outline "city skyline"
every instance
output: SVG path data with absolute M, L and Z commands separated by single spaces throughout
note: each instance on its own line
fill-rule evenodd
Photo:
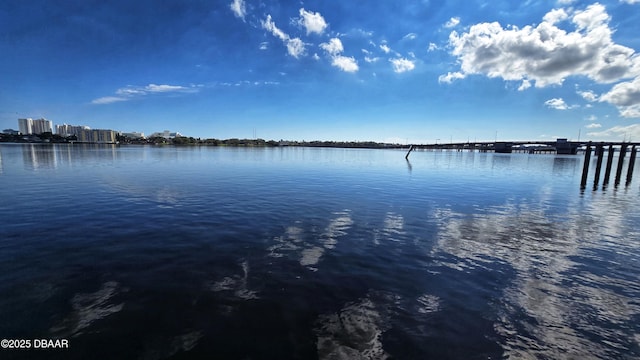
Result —
M 557 138 L 615 141 L 640 139 L 640 41 L 637 37 L 640 0 L 583 1 L 469 2 L 404 1 L 361 6 L 351 3 L 228 0 L 211 2 L 165 2 L 162 7 L 151 1 L 88 4 L 80 1 L 47 2 L 41 1 L 0 3 L 0 69 L 4 80 L 0 86 L 0 128 L 15 128 L 17 118 L 48 118 L 57 122 L 149 134 L 164 129 L 176 129 L 186 136 L 206 138 L 252 138 L 296 140 L 371 141 L 391 143 L 433 143 L 437 141 L 550 140 Z

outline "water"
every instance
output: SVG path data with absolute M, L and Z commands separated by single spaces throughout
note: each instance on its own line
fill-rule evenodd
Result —
M 0 337 L 12 339 L 68 339 L 69 349 L 0 350 L 1 358 L 91 359 L 497 359 L 630 359 L 640 357 L 640 194 L 638 182 L 595 191 L 579 189 L 582 156 L 438 152 L 414 152 L 406 163 L 403 150 L 280 148 L 271 149 L 84 146 L 2 144 L 0 148 Z

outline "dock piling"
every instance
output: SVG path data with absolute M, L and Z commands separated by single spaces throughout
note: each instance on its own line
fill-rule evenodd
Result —
M 604 153 L 604 148 L 602 143 L 601 143 L 596 146 L 596 151 L 595 151 L 597 158 L 594 180 L 594 190 L 596 190 L 599 181 Z
M 609 145 L 608 152 L 607 162 L 605 172 L 605 176 L 603 182 L 603 187 L 605 187 L 609 182 L 612 165 L 614 150 L 613 145 Z
M 615 182 L 615 186 L 619 186 L 623 167 L 623 163 L 626 152 L 627 145 L 623 143 L 621 145 L 617 168 Z
M 410 152 L 414 150 L 414 146 L 412 145 L 411 145 L 405 157 L 406 160 L 408 160 L 409 154 L 412 153 Z
M 636 158 L 636 154 L 637 150 L 635 145 L 633 145 L 631 151 L 627 173 L 626 182 L 626 186 L 627 186 L 631 183 Z
M 581 185 L 581 189 L 584 189 L 586 186 L 588 171 L 590 161 L 591 151 L 591 143 L 590 141 L 587 145 L 585 152 L 584 162 L 583 167 Z

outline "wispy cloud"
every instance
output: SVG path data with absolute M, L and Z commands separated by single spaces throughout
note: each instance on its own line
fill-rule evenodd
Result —
M 128 86 L 115 90 L 115 96 L 108 96 L 102 97 L 92 100 L 92 104 L 102 105 L 131 100 L 135 98 L 138 98 L 154 94 L 169 93 L 194 93 L 199 91 L 203 87 L 200 85 L 193 85 L 185 86 L 161 84 L 162 85 L 154 84 L 150 84 L 145 86 Z
M 126 101 L 130 99 L 125 97 L 105 96 L 107 97 L 103 97 L 92 100 L 91 104 L 99 104 L 97 105 L 104 104 L 109 104 L 117 102 Z
M 417 34 L 415 33 L 410 33 L 406 34 L 403 38 L 403 40 L 413 40 L 417 38 Z
M 288 53 L 295 58 L 299 58 L 305 54 L 305 45 L 303 41 L 299 38 L 292 38 L 287 34 L 277 27 L 272 19 L 271 15 L 267 15 L 267 18 L 261 22 L 262 27 L 269 32 L 274 36 L 281 40 L 286 45 Z
M 234 1 L 230 4 L 230 8 L 236 17 L 241 18 L 244 22 L 247 11 L 246 13 L 246 6 L 244 0 L 232 0 Z
M 444 26 L 447 28 L 452 28 L 457 26 L 460 22 L 460 18 L 458 17 L 453 17 L 448 21 L 447 22 Z
M 597 128 L 601 128 L 602 126 L 601 124 L 597 123 L 592 123 L 588 125 L 587 124 L 586 128 L 591 129 Z
M 322 34 L 328 25 L 322 15 L 318 12 L 306 11 L 303 7 L 299 11 L 300 17 L 299 24 L 305 28 L 307 35 L 312 34 L 310 33 Z
M 611 128 L 602 131 L 594 132 L 589 132 L 587 135 L 599 138 L 618 139 L 631 140 L 635 140 L 640 139 L 640 124 L 632 124 L 627 126 L 615 126 Z

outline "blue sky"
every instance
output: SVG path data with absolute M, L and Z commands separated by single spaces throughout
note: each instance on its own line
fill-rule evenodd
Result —
M 356 2 L 352 1 L 265 1 L 239 0 L 211 1 L 52 1 L 32 0 L 0 2 L 0 129 L 17 128 L 17 117 L 46 118 L 58 123 L 149 133 L 166 129 L 201 138 L 252 138 L 302 140 L 343 140 L 423 143 L 476 140 L 529 140 L 557 138 L 640 141 L 640 0 L 582 1 L 515 1 L 433 0 Z

